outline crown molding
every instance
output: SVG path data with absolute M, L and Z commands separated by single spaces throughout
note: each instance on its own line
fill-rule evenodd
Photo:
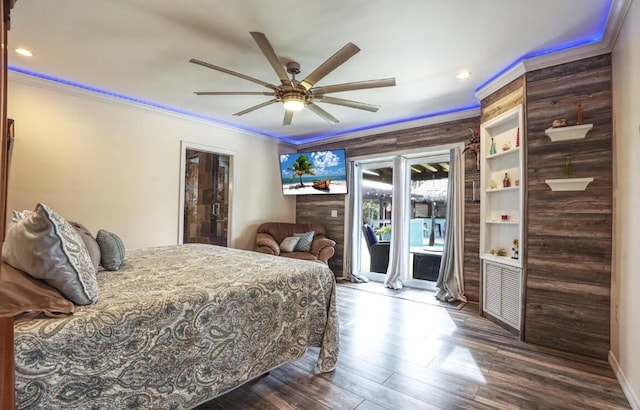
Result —
M 575 47 L 570 49 L 522 60 L 502 74 L 484 86 L 475 93 L 476 99 L 481 100 L 492 94 L 518 77 L 530 71 L 541 69 L 612 52 L 629 8 L 633 0 L 613 0 L 612 3 L 602 40 L 582 46 Z
M 380 134 L 416 128 L 436 124 L 476 117 L 480 117 L 480 107 L 473 108 L 440 115 L 436 115 L 412 121 L 408 121 L 381 127 L 364 130 L 351 133 L 342 134 L 334 137 L 323 138 L 312 141 L 299 143 L 296 147 L 298 150 L 331 144 L 342 141 L 350 140 L 359 137 L 372 137 Z
M 296 144 L 276 138 L 218 122 L 212 119 L 202 118 L 187 113 L 183 113 L 147 104 L 133 100 L 127 100 L 124 96 L 112 95 L 79 87 L 72 85 L 16 71 L 8 70 L 8 80 L 27 85 L 80 98 L 92 100 L 117 106 L 131 108 L 156 113 L 175 118 L 230 131 L 250 137 L 264 139 L 277 142 L 294 148 Z

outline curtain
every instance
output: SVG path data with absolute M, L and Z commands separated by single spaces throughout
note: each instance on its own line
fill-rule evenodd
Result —
M 448 184 L 448 203 L 446 219 L 447 223 L 441 264 L 436 285 L 436 299 L 450 302 L 457 300 L 465 302 L 463 276 L 464 210 L 464 183 L 460 148 L 453 148 L 450 153 L 450 164 Z
M 401 199 L 409 197 L 409 185 L 407 181 L 408 168 L 406 159 L 402 157 L 398 156 L 393 159 L 393 184 L 392 197 L 399 199 L 394 201 L 394 205 L 392 208 L 392 219 L 391 242 L 387 275 L 385 282 L 385 286 L 392 289 L 401 289 L 408 274 L 408 262 L 406 257 L 409 253 L 409 244 L 407 238 L 409 238 L 409 202 Z
M 348 188 L 349 212 L 346 212 L 346 217 L 345 226 L 349 227 L 348 231 L 350 234 L 345 236 L 345 249 L 351 249 L 351 252 L 346 252 L 344 256 L 344 266 L 347 273 L 348 280 L 355 283 L 364 283 L 370 280 L 354 270 L 354 260 L 357 256 L 359 251 L 359 235 L 362 235 L 361 224 L 361 219 L 359 211 L 359 205 L 361 202 L 361 187 L 359 183 L 359 175 L 357 171 L 358 165 L 353 161 L 349 161 L 349 166 L 347 172 Z

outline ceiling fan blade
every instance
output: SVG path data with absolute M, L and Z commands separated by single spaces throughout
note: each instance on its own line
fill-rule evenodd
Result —
M 238 112 L 232 115 L 237 116 L 241 116 L 248 113 L 258 109 L 261 108 L 265 107 L 274 103 L 277 103 L 278 101 L 277 99 L 273 99 L 268 101 L 254 106 L 239 112 Z
M 317 87 L 311 90 L 315 93 L 319 92 L 322 94 L 327 94 L 331 93 L 355 90 L 386 87 L 395 86 L 396 82 L 395 78 L 388 78 L 386 79 L 381 79 L 347 83 Z
M 335 124 L 339 123 L 339 120 L 338 120 L 319 106 L 313 103 L 308 103 L 307 108 L 316 114 L 330 123 L 335 125 Z
M 189 62 L 196 64 L 218 71 L 241 78 L 264 86 L 271 89 L 276 89 L 277 87 L 275 85 L 267 83 L 261 80 L 227 69 L 206 62 L 191 58 Z
M 315 101 L 319 101 L 325 103 L 333 104 L 353 108 L 364 110 L 372 112 L 377 112 L 379 109 L 379 107 L 371 104 L 338 98 L 331 97 L 327 96 L 323 96 L 319 98 L 314 98 Z
M 194 94 L 199 95 L 257 95 L 274 96 L 274 92 L 194 92 Z
M 291 125 L 292 120 L 294 112 L 294 111 L 289 110 L 285 110 L 285 112 L 283 120 L 283 125 Z
M 267 59 L 274 69 L 280 80 L 283 85 L 292 85 L 291 81 L 281 62 L 267 38 L 265 34 L 258 32 L 249 32 L 252 36 Z
M 305 78 L 299 85 L 303 86 L 306 90 L 310 90 L 313 86 L 316 83 L 360 51 L 358 47 L 352 43 L 347 43 L 343 48 L 330 57 Z

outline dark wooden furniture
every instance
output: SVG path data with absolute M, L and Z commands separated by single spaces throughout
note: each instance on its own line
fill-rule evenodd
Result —
M 8 157 L 7 99 L 7 34 L 10 24 L 10 12 L 16 0 L 3 0 L 0 4 L 0 13 L 3 17 L 0 21 L 0 41 L 2 48 L 0 55 L 0 180 L 0 247 L 4 239 L 6 214 L 8 172 L 7 174 Z M 0 317 L 0 410 L 11 410 L 15 408 L 14 369 L 13 318 Z
M 13 326 L 13 319 L 9 317 L 0 317 L 0 410 L 7 410 L 14 409 L 15 403 L 14 376 L 14 365 Z
M 442 252 L 434 251 L 412 251 L 413 257 L 413 278 L 436 282 L 438 277 L 442 256 Z

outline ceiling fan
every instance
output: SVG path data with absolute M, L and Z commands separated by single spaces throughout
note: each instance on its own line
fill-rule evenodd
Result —
M 271 84 L 258 79 L 193 58 L 188 61 L 193 63 L 256 83 L 272 90 L 267 92 L 195 92 L 196 95 L 262 95 L 275 97 L 273 99 L 238 112 L 232 115 L 240 116 L 275 103 L 282 103 L 285 109 L 283 125 L 290 125 L 295 111 L 300 111 L 306 107 L 313 112 L 330 123 L 335 124 L 339 122 L 336 118 L 320 107 L 314 102 L 320 102 L 375 112 L 380 108 L 371 104 L 327 96 L 326 94 L 354 90 L 395 86 L 395 78 L 362 81 L 316 87 L 316 83 L 360 51 L 356 45 L 349 43 L 325 61 L 300 82 L 294 76 L 300 73 L 300 64 L 292 61 L 286 64 L 286 71 L 264 33 L 256 32 L 250 32 L 252 36 L 275 71 L 281 82 L 280 86 Z M 287 74 L 291 74 L 291 79 Z

